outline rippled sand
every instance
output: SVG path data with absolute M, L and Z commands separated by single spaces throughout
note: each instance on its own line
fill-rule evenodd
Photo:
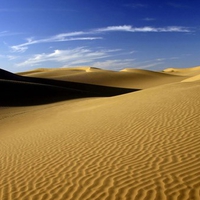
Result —
M 185 69 L 167 69 L 162 72 L 154 72 L 143 70 L 126 69 L 120 72 L 116 72 L 87 68 L 82 68 L 55 70 L 40 70 L 24 73 L 22 75 L 69 81 L 73 81 L 111 86 L 133 88 L 140 90 L 110 97 L 93 97 L 77 98 L 53 102 L 49 104 L 22 106 L 14 106 L 0 107 L 0 157 L 1 161 L 0 200 L 84 200 L 88 199 L 105 200 L 172 200 L 200 199 L 200 76 L 200 67 Z M 97 81 L 96 77 L 103 77 Z

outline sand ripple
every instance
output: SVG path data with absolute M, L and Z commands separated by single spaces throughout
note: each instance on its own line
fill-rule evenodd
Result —
M 0 124 L 1 128 L 0 139 L 1 174 L 0 185 L 0 200 L 7 200 L 84 200 L 88 199 L 109 200 L 133 199 L 140 200 L 177 200 L 200 199 L 200 116 L 200 86 L 198 82 L 180 83 L 157 87 L 134 93 L 108 98 L 99 98 L 62 102 L 48 106 L 40 106 L 15 110 L 15 115 L 8 109 L 6 117 L 1 116 Z

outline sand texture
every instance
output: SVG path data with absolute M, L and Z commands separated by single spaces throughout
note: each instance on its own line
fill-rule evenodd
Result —
M 115 72 L 85 67 L 67 69 L 40 69 L 33 71 L 20 73 L 23 77 L 2 71 L 0 75 L 0 85 L 8 87 L 10 91 L 2 90 L 1 94 L 7 96 L 1 101 L 0 114 L 0 169 L 1 173 L 0 182 L 0 200 L 7 200 L 151 200 L 200 200 L 200 80 L 199 76 L 200 72 L 198 67 L 187 69 L 167 69 L 162 72 L 155 72 L 144 70 L 126 69 L 119 72 Z M 42 101 L 35 104 L 27 97 L 27 93 L 33 97 L 38 96 Z M 23 102 L 15 104 L 15 97 L 19 92 L 21 96 L 18 100 Z M 56 99 L 52 93 L 58 95 L 65 93 L 61 98 Z M 76 79 L 79 84 L 69 85 L 70 81 L 75 83 Z M 10 93 L 14 94 L 11 100 L 6 104 L 10 97 Z M 93 95 L 95 90 L 99 95 Z M 97 81 L 96 77 L 103 77 Z M 53 99 L 47 102 L 48 97 Z M 96 85 L 98 81 L 101 86 Z

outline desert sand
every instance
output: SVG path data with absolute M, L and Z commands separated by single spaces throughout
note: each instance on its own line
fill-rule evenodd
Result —
M 78 67 L 76 68 L 46 69 L 38 69 L 26 72 L 15 74 L 1 70 L 0 75 L 1 96 L 0 103 L 0 170 L 1 174 L 0 181 L 0 200 L 119 200 L 200 200 L 200 67 L 181 69 L 169 68 L 160 72 L 136 69 L 125 69 L 118 72 L 86 67 Z

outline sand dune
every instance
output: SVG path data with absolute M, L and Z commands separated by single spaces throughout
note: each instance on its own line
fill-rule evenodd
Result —
M 199 123 L 200 103 L 199 99 L 200 91 L 200 82 L 196 81 L 190 82 L 173 82 L 131 93 L 109 97 L 81 98 L 43 105 L 16 107 L 0 107 L 0 154 L 1 164 L 0 199 L 5 200 L 55 200 L 90 200 L 115 200 L 119 199 L 134 200 L 176 200 L 200 199 L 200 127 Z M 136 73 L 136 71 L 128 70 L 123 73 Z
M 109 70 L 103 70 L 95 68 L 87 67 L 79 67 L 77 68 L 71 68 L 49 69 L 38 69 L 24 73 L 19 73 L 22 75 L 28 76 L 30 77 L 49 78 L 58 80 L 85 83 L 100 85 L 116 87 L 133 88 L 143 89 L 174 82 L 178 82 L 188 77 L 189 76 L 181 76 L 167 73 L 150 71 L 149 70 L 135 69 L 125 69 L 118 72 Z
M 30 77 L 21 76 L 13 74 L 4 70 L 0 70 L 0 81 L 1 91 L 2 95 L 0 101 L 0 106 L 15 106 L 30 105 L 34 105 L 54 102 L 69 99 L 88 97 L 97 97 L 110 96 L 122 94 L 135 91 L 139 89 L 134 89 L 118 88 L 114 87 L 93 85 L 89 84 L 72 82 L 40 78 Z
M 184 68 L 168 68 L 162 71 L 170 74 L 172 74 L 186 76 L 194 76 L 199 74 L 200 72 L 200 66 L 196 66 L 198 67 Z
M 18 75 L 29 76 L 29 75 L 32 76 L 40 76 L 45 77 L 45 76 L 49 77 L 51 76 L 55 77 L 56 76 L 60 76 L 60 74 L 64 72 L 65 73 L 66 71 L 69 75 L 70 74 L 81 72 L 92 72 L 101 70 L 102 69 L 91 67 L 74 67 L 72 68 L 40 68 L 24 72 L 18 73 Z M 107 69 L 106 71 L 108 71 Z
M 200 74 L 199 74 L 195 76 L 193 76 L 191 77 L 183 80 L 182 82 L 187 82 L 200 81 Z

